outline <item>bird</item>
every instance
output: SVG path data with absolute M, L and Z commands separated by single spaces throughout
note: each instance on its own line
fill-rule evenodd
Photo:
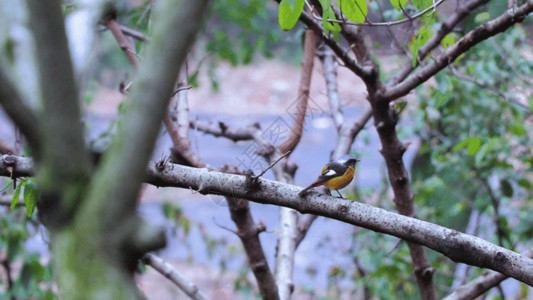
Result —
M 310 189 L 318 186 L 323 185 L 329 188 L 337 191 L 341 198 L 343 197 L 338 190 L 343 188 L 347 186 L 352 180 L 354 176 L 355 172 L 355 166 L 360 160 L 351 155 L 347 154 L 335 160 L 331 161 L 324 166 L 321 173 L 313 183 L 301 191 L 297 194 L 301 197 Z

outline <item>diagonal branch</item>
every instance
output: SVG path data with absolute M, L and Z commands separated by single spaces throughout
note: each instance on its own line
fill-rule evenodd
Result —
M 37 150 L 39 149 L 39 127 L 37 117 L 30 107 L 25 105 L 20 95 L 15 88 L 15 85 L 13 84 L 5 71 L 5 67 L 0 63 L 0 104 L 13 121 L 20 129 L 26 138 L 31 148 Z
M 463 4 L 459 4 L 458 9 L 443 23 L 437 31 L 418 51 L 417 56 L 416 65 L 413 65 L 412 61 L 409 61 L 405 67 L 400 72 L 391 82 L 389 85 L 392 86 L 404 80 L 425 57 L 434 49 L 440 45 L 442 39 L 455 28 L 455 26 L 471 14 L 474 9 L 488 2 L 488 0 L 473 0 Z
M 294 123 L 286 140 L 278 146 L 279 151 L 282 153 L 292 152 L 298 144 L 301 138 L 303 131 L 307 109 L 310 90 L 310 86 L 317 44 L 317 34 L 311 30 L 307 30 L 305 34 L 305 38 L 303 60 L 299 85 L 298 89 L 296 111 L 294 114 Z
M 350 49 L 346 49 L 339 45 L 333 37 L 329 36 L 324 36 L 322 27 L 309 16 L 306 12 L 302 12 L 302 13 L 299 19 L 317 34 L 317 36 L 320 36 L 324 42 L 328 45 L 343 62 L 345 66 L 357 75 L 363 78 L 368 78 L 366 77 L 372 76 L 373 69 L 368 66 L 363 66 L 350 57 Z
M 105 26 L 109 29 L 117 41 L 120 47 L 134 68 L 136 69 L 138 68 L 137 55 L 129 40 L 125 36 L 123 31 L 121 27 L 114 18 L 109 18 L 104 21 Z
M 171 265 L 167 262 L 159 257 L 151 253 L 148 253 L 143 256 L 142 260 L 145 264 L 149 265 L 161 274 L 170 280 L 192 299 L 197 300 L 207 300 L 209 299 L 206 294 L 199 289 L 197 285 L 191 282 L 185 277 L 176 269 Z
M 503 281 L 509 278 L 509 277 L 500 273 L 492 271 L 490 271 L 485 273 L 485 274 L 466 284 L 461 286 L 451 294 L 444 298 L 444 300 L 459 300 L 474 299 L 480 296 L 492 288 L 499 285 Z M 525 256 L 532 257 L 533 251 L 529 250 L 523 255 Z
M 433 62 L 428 64 L 421 69 L 410 76 L 400 83 L 393 86 L 389 86 L 381 90 L 380 101 L 389 102 L 407 94 L 419 85 L 426 81 L 454 61 L 459 56 L 475 45 L 499 33 L 504 31 L 513 25 L 522 21 L 527 15 L 533 11 L 533 0 L 529 0 L 523 5 L 514 10 L 509 10 L 500 16 L 482 25 L 471 31 L 458 41 L 440 54 Z

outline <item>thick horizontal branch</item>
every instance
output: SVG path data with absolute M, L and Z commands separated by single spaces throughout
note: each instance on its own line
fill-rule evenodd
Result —
M 293 208 L 302 213 L 309 213 L 327 217 L 375 231 L 391 235 L 405 240 L 423 245 L 443 254 L 453 260 L 475 266 L 491 269 L 533 286 L 533 260 L 525 256 L 488 242 L 480 238 L 462 233 L 455 230 L 410 217 L 404 216 L 375 207 L 354 201 L 334 197 L 312 192 L 305 199 L 298 196 L 302 188 L 297 186 L 260 178 L 255 186 L 244 176 L 188 167 L 172 164 L 161 165 L 150 161 L 147 171 L 146 182 L 158 186 L 168 186 L 192 189 L 204 194 L 214 194 L 246 199 L 255 202 Z M 30 159 L 12 156 L 17 160 L 14 175 L 29 176 L 32 172 Z M 10 176 L 4 164 L 0 164 L 0 176 Z
M 152 162 L 148 168 L 147 182 L 159 186 L 172 186 L 196 190 L 203 194 L 211 194 L 228 195 L 260 203 L 283 206 L 293 208 L 303 213 L 310 213 L 324 216 L 379 232 L 389 234 L 416 243 L 426 246 L 447 256 L 455 261 L 494 270 L 533 286 L 533 260 L 510 250 L 497 246 L 482 239 L 424 221 L 401 215 L 378 208 L 357 202 L 316 193 L 311 193 L 304 199 L 296 195 L 301 191 L 300 187 L 265 179 L 259 179 L 257 185 L 252 185 L 244 176 L 224 173 L 169 164 L 162 169 L 157 169 Z
M 459 56 L 464 53 L 477 44 L 499 33 L 504 31 L 513 25 L 522 21 L 527 15 L 533 11 L 533 0 L 530 0 L 525 4 L 514 10 L 509 10 L 497 18 L 482 25 L 471 31 L 441 54 L 435 58 L 434 62 L 428 64 L 417 72 L 416 72 L 402 82 L 386 89 L 381 96 L 381 100 L 386 101 L 391 101 L 407 94 L 416 87 L 426 81 L 454 61 Z

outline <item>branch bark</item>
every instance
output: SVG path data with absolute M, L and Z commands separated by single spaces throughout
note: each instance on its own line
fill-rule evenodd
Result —
M 145 264 L 149 265 L 171 281 L 177 286 L 188 296 L 192 299 L 197 300 L 210 300 L 204 292 L 200 290 L 198 286 L 190 281 L 171 265 L 159 257 L 153 254 L 149 253 L 144 255 L 142 259 Z
M 380 92 L 381 101 L 389 102 L 407 94 L 416 87 L 426 81 L 454 61 L 457 57 L 465 52 L 475 45 L 499 33 L 504 31 L 513 25 L 522 21 L 527 15 L 533 11 L 533 1 L 529 0 L 523 5 L 513 10 L 509 10 L 500 16 L 482 25 L 471 31 L 458 41 L 440 54 L 433 62 L 428 64 L 401 82 L 393 86 L 389 86 Z
M 533 260 L 514 252 L 488 242 L 479 238 L 421 220 L 391 212 L 365 204 L 311 192 L 303 202 L 297 194 L 302 188 L 291 185 L 265 179 L 258 179 L 257 185 L 251 185 L 245 176 L 217 172 L 204 169 L 197 169 L 176 165 L 169 165 L 162 170 L 157 170 L 154 164 L 149 164 L 147 182 L 159 186 L 172 186 L 192 189 L 204 194 L 230 195 L 234 197 L 241 198 L 260 203 L 284 206 L 293 208 L 303 213 L 311 213 L 331 218 L 375 231 L 392 235 L 420 245 L 426 246 L 449 257 L 453 260 L 484 268 L 488 268 L 502 273 L 533 286 Z
M 476 279 L 466 284 L 461 286 L 451 294 L 444 298 L 444 300 L 461 300 L 474 299 L 480 296 L 492 288 L 497 286 L 504 280 L 508 279 L 508 276 L 502 274 L 497 272 L 489 271 L 484 274 Z M 529 250 L 523 255 L 531 258 L 533 254 L 533 250 Z
M 91 181 L 84 181 L 82 193 L 66 188 L 64 181 L 55 184 L 67 195 L 82 200 L 67 229 L 54 233 L 52 245 L 55 257 L 61 258 L 55 260 L 60 290 L 64 298 L 72 299 L 93 298 L 122 299 L 139 299 L 140 295 L 133 280 L 132 274 L 141 256 L 148 251 L 162 247 L 165 243 L 164 233 L 162 229 L 146 223 L 136 213 L 138 196 L 145 172 L 146 165 L 150 156 L 180 67 L 199 27 L 208 0 L 197 1 L 185 0 L 178 3 L 174 1 L 158 1 L 158 19 L 154 26 L 154 35 L 148 47 L 145 60 L 140 66 L 130 103 L 118 133 L 110 148 L 104 155 Z M 85 152 L 79 115 L 71 112 L 65 99 L 73 99 L 77 105 L 77 92 L 74 84 L 70 85 L 68 80 L 61 77 L 58 68 L 69 55 L 58 51 L 56 46 L 50 54 L 46 52 L 49 61 L 42 64 L 50 69 L 50 73 L 42 78 L 54 78 L 61 84 L 47 87 L 45 94 L 53 105 L 44 108 L 48 119 L 45 135 L 48 141 L 56 141 L 55 147 L 49 147 L 44 156 L 55 158 L 52 170 L 59 169 L 62 176 L 40 176 L 57 180 L 74 180 L 80 183 L 80 175 L 67 167 L 82 164 L 84 160 L 75 158 Z M 55 36 L 59 31 L 41 20 L 49 15 L 41 12 L 50 6 L 49 2 L 33 0 L 29 7 L 36 12 L 32 18 L 40 28 L 46 28 Z M 51 126 L 58 126 L 58 120 L 68 120 L 73 119 L 67 124 L 60 124 L 72 133 L 68 136 L 57 134 Z M 60 2 L 56 1 L 54 20 L 62 24 Z M 63 85 L 68 85 L 71 90 L 65 91 Z M 68 151 L 68 155 L 61 155 L 63 151 Z M 86 263 L 89 256 L 92 263 Z M 71 132 L 79 127 L 79 132 Z M 65 221 L 61 217 L 56 222 Z
M 261 295 L 263 299 L 279 299 L 278 289 L 273 275 L 269 267 L 259 238 L 259 234 L 266 229 L 263 223 L 256 224 L 252 217 L 249 207 L 249 200 L 226 197 L 229 207 L 232 219 L 238 229 L 237 234 L 240 238 L 247 255 L 249 264 L 258 284 Z
M 5 65 L 4 67 L 0 61 L 0 103 L 13 122 L 18 125 L 20 129 L 26 138 L 31 148 L 37 151 L 39 148 L 39 131 L 37 115 L 31 110 L 29 106 L 25 105 L 23 100 L 20 94 L 17 90 L 6 72 Z
M 176 187 L 195 190 L 203 194 L 222 195 L 245 199 L 259 203 L 291 207 L 303 213 L 310 213 L 327 217 L 375 231 L 387 234 L 428 247 L 456 261 L 479 267 L 491 269 L 533 286 L 533 260 L 517 253 L 486 241 L 480 238 L 462 233 L 455 230 L 365 204 L 322 194 L 310 192 L 304 202 L 298 195 L 302 188 L 292 185 L 266 179 L 259 178 L 257 184 L 252 184 L 245 176 L 183 166 L 172 164 L 168 164 L 162 168 L 153 162 L 148 164 L 145 182 L 160 187 Z M 16 161 L 14 172 L 16 176 L 30 176 L 34 172 L 31 158 L 12 156 Z M 10 176 L 10 172 L 5 164 L 0 163 L 0 176 Z
M 446 20 L 432 37 L 418 50 L 416 65 L 413 65 L 413 61 L 409 61 L 399 74 L 390 82 L 389 86 L 393 86 L 404 80 L 425 57 L 434 49 L 439 46 L 442 39 L 453 30 L 456 25 L 470 15 L 474 9 L 488 2 L 488 0 L 474 0 L 463 4 L 459 4 L 458 9 Z
M 304 50 L 300 81 L 297 96 L 298 94 L 296 112 L 294 112 L 294 121 L 288 137 L 283 143 L 278 146 L 279 151 L 283 154 L 294 150 L 300 141 L 303 131 L 307 109 L 313 68 L 317 44 L 317 35 L 313 31 L 308 29 L 305 34 Z

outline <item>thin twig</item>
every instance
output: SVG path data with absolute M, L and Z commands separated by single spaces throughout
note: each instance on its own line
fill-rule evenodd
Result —
M 290 153 L 290 151 L 282 155 L 275 161 L 268 166 L 270 167 L 268 167 L 259 174 L 255 176 L 250 176 L 254 179 L 256 179 L 262 176 L 269 170 L 273 167 L 280 161 L 285 157 L 289 155 Z
M 356 23 L 348 21 L 342 20 L 341 21 L 333 19 L 327 19 L 326 22 L 336 23 L 344 25 L 361 26 L 392 26 L 401 24 L 412 21 L 424 15 L 424 14 L 437 7 L 441 4 L 447 0 L 440 0 L 429 7 L 418 13 L 412 16 L 405 15 L 408 18 L 396 21 L 382 22 L 371 23 L 368 19 L 366 19 L 367 23 Z M 323 21 L 323 18 L 315 14 L 312 14 L 313 18 L 320 21 Z

